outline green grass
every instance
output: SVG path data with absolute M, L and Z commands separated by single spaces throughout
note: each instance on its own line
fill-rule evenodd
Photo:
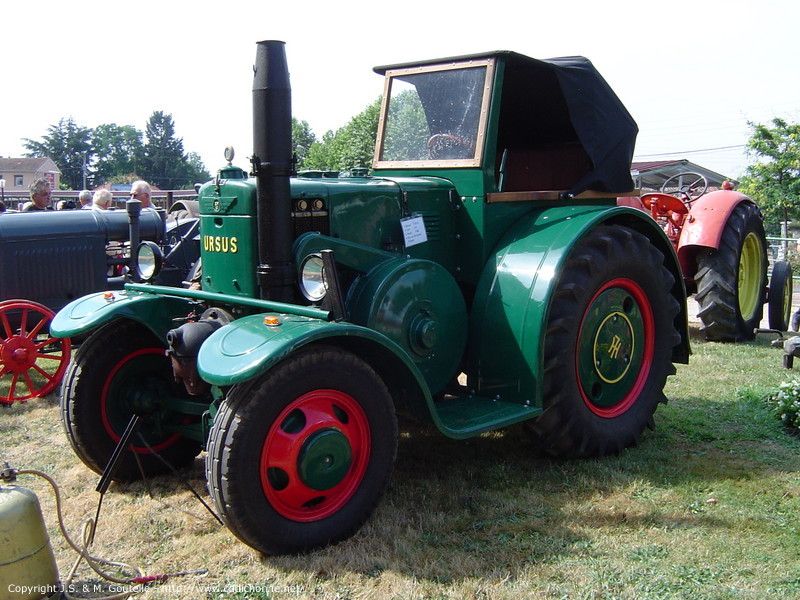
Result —
M 375 514 L 355 537 L 338 545 L 301 556 L 263 558 L 215 523 L 173 477 L 152 481 L 155 498 L 150 498 L 142 484 L 113 485 L 104 502 L 94 554 L 140 565 L 148 574 L 208 568 L 208 576 L 180 578 L 146 588 L 140 598 L 284 599 L 288 598 L 505 599 L 769 599 L 800 598 L 800 441 L 783 430 L 763 399 L 794 373 L 781 368 L 781 351 L 769 347 L 767 340 L 735 345 L 706 343 L 694 338 L 691 365 L 680 365 L 665 389 L 670 402 L 656 413 L 656 430 L 644 433 L 641 445 L 612 458 L 570 461 L 553 460 L 538 453 L 518 427 L 465 441 L 447 440 L 428 427 L 403 422 L 397 464 L 390 488 Z M 83 517 L 94 514 L 97 478 L 74 457 L 60 427 L 57 407 L 52 398 L 15 405 L 0 413 L 0 460 L 49 472 L 64 486 L 69 527 L 76 535 Z M 27 477 L 23 484 L 35 490 L 41 499 L 62 574 L 73 559 L 56 533 L 51 496 L 39 482 Z M 186 477 L 206 497 L 200 457 Z

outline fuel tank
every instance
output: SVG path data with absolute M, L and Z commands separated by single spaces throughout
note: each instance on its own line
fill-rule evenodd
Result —
M 38 600 L 44 598 L 58 598 L 61 592 L 56 564 L 37 496 L 31 490 L 12 484 L 0 487 L 0 597 L 18 600 Z

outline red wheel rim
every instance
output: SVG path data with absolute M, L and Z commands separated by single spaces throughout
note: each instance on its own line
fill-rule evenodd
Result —
M 100 403 L 101 419 L 105 430 L 114 443 L 118 443 L 129 421 L 134 413 L 144 413 L 142 399 L 147 397 L 140 395 L 144 378 L 151 376 L 164 360 L 164 348 L 143 348 L 129 354 L 119 361 L 106 378 L 101 394 Z M 158 452 L 170 446 L 180 439 L 182 435 L 175 433 L 164 439 L 157 430 L 143 423 L 138 433 L 145 438 L 149 446 L 131 444 L 131 449 L 139 454 L 149 454 L 153 451 Z
M 366 415 L 357 401 L 348 394 L 335 390 L 315 390 L 299 397 L 284 409 L 270 427 L 262 448 L 259 472 L 264 493 L 271 506 L 282 516 L 295 521 L 306 522 L 321 520 L 339 511 L 357 491 L 364 477 L 370 457 L 370 429 Z
M 652 308 L 646 295 L 640 286 L 631 279 L 618 278 L 608 282 L 599 289 L 588 304 L 580 325 L 575 367 L 579 390 L 586 405 L 593 413 L 604 418 L 618 417 L 631 408 L 643 390 L 653 364 L 655 324 Z M 614 327 L 611 322 L 618 317 L 620 325 Z
M 60 384 L 69 361 L 71 349 L 70 339 L 66 338 L 56 338 L 49 335 L 49 325 L 55 313 L 41 304 L 22 300 L 11 300 L 0 303 L 0 333 L 3 337 L 0 347 L 0 380 L 8 384 L 7 391 L 4 384 L 0 399 L 0 403 L 7 404 L 47 395 Z M 10 318 L 11 314 L 19 314 L 19 323 Z M 54 365 L 55 369 L 47 368 Z

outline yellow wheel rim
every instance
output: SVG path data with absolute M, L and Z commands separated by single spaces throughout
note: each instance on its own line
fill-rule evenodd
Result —
M 744 321 L 750 320 L 755 314 L 759 303 L 761 287 L 761 275 L 763 271 L 762 245 L 757 235 L 751 232 L 746 237 L 743 244 L 740 257 L 738 277 L 738 295 L 740 312 Z
M 784 287 L 784 302 L 783 306 L 784 310 L 784 327 L 788 327 L 791 320 L 792 312 L 793 290 L 793 284 L 792 273 L 790 272 L 785 286 Z

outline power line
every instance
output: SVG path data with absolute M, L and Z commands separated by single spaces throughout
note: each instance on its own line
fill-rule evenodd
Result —
M 650 154 L 643 154 L 635 155 L 634 158 L 656 157 L 659 156 L 674 155 L 693 154 L 707 152 L 746 148 L 746 144 L 741 144 L 739 145 L 734 145 L 711 148 L 692 150 L 670 152 L 666 152 Z

